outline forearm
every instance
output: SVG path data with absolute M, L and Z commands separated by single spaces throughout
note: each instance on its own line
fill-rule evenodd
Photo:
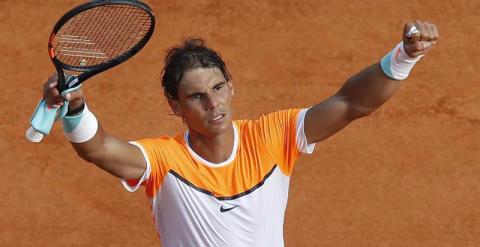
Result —
M 86 142 L 80 143 L 71 143 L 79 156 L 83 159 L 94 164 L 100 168 L 117 177 L 126 178 L 132 178 L 130 174 L 133 166 L 132 164 L 135 164 L 134 154 L 130 155 L 121 155 L 123 154 L 132 153 L 130 149 L 137 149 L 125 141 L 117 138 L 106 133 L 100 124 L 97 132 L 93 138 Z M 142 168 L 139 172 L 143 172 Z M 133 178 L 137 178 L 136 174 Z
M 379 63 L 377 63 L 368 67 L 351 77 L 346 82 L 336 95 L 340 97 L 348 104 L 348 118 L 354 119 L 368 115 L 380 107 L 384 103 L 394 95 L 401 83 L 400 81 L 391 79 L 384 74 Z
M 93 138 L 85 142 L 81 142 L 77 143 L 72 141 L 70 142 L 79 156 L 85 160 L 96 165 L 101 166 L 103 158 L 105 155 L 107 148 L 107 133 L 103 129 L 99 123 L 96 133 Z
M 64 119 L 64 129 L 69 140 L 80 157 L 89 162 L 93 163 L 102 169 L 115 176 L 123 178 L 138 178 L 143 173 L 145 166 L 145 162 L 143 156 L 138 148 L 130 144 L 126 141 L 115 137 L 107 133 L 98 122 L 95 116 L 86 108 L 82 113 L 80 122 L 76 123 L 71 119 Z

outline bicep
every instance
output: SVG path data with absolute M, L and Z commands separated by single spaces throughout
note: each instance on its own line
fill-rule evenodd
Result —
M 143 174 L 146 168 L 146 162 L 142 152 L 140 148 L 123 140 L 120 140 L 115 137 L 109 137 L 111 139 L 107 145 L 107 152 L 104 161 L 105 165 L 104 166 L 106 171 L 112 173 L 110 174 L 116 173 L 114 175 L 123 179 L 136 179 L 140 178 Z
M 305 135 L 307 139 L 308 143 L 314 143 L 322 141 L 348 125 L 356 117 L 351 114 L 349 101 L 345 97 L 339 94 L 336 94 L 310 108 L 305 115 L 304 126 Z

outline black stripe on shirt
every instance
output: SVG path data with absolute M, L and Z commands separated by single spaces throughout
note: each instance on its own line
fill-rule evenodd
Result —
M 176 172 L 172 170 L 168 171 L 170 173 L 175 176 L 175 177 L 196 190 L 203 193 L 214 197 L 218 200 L 233 200 L 249 194 L 261 187 L 277 167 L 277 165 L 274 165 L 272 169 L 265 175 L 261 182 L 249 189 L 245 191 L 235 195 L 229 196 L 215 196 L 213 192 L 207 190 L 196 186 L 192 183 L 180 175 Z

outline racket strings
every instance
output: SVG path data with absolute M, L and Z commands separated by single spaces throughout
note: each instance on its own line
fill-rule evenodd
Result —
M 152 22 L 150 15 L 144 10 L 140 8 L 128 5 L 117 4 L 113 5 L 100 6 L 89 9 L 78 14 L 65 23 L 58 31 L 52 45 L 56 58 L 63 63 L 77 68 L 94 66 L 105 63 L 128 52 L 144 38 L 150 29 Z
M 113 54 L 117 54 L 121 55 L 122 51 L 127 50 L 134 45 L 131 45 L 137 43 L 143 38 L 143 36 L 139 36 L 142 37 L 137 41 L 135 41 L 135 38 L 140 34 L 142 34 L 136 29 L 139 27 L 143 26 L 144 23 L 138 18 L 141 18 L 141 13 L 137 13 L 133 12 L 132 19 L 129 23 L 135 23 L 135 25 L 122 25 L 122 29 L 118 32 L 123 32 L 130 35 L 126 35 L 121 37 L 121 41 L 120 39 L 115 45 L 108 45 L 109 49 L 108 52 Z
M 120 21 L 122 20 L 122 16 L 124 16 L 127 12 L 125 8 L 124 8 L 119 11 L 114 12 L 110 12 L 114 14 L 114 16 L 113 17 L 109 16 L 103 17 L 109 20 L 114 20 L 113 22 L 109 22 L 105 28 L 103 29 L 107 31 L 107 32 L 102 33 L 108 37 L 115 36 L 116 36 L 117 33 L 121 31 L 121 29 L 125 27 L 121 25 Z M 113 41 L 117 44 L 112 44 L 109 46 L 108 42 L 112 41 L 104 38 L 99 45 L 101 47 L 107 47 L 105 48 L 110 50 L 105 52 L 105 53 L 109 54 L 114 54 L 112 53 L 111 52 L 113 47 L 112 46 L 121 44 L 122 40 L 123 37 L 118 37 L 117 35 L 117 40 Z M 94 62 L 98 62 L 99 58 Z

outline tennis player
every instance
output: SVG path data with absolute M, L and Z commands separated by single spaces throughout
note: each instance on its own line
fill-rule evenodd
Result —
M 405 24 L 402 41 L 377 63 L 370 66 L 349 78 L 336 94 L 307 109 L 287 109 L 271 113 L 254 120 L 234 120 L 232 109 L 234 90 L 228 70 L 219 54 L 207 46 L 203 40 L 197 38 L 187 39 L 180 46 L 172 48 L 167 52 L 162 81 L 165 95 L 174 114 L 181 118 L 188 128 L 187 132 L 172 136 L 163 136 L 126 142 L 106 132 L 87 105 L 82 90 L 75 91 L 62 98 L 56 88 L 56 76 L 51 77 L 44 85 L 44 97 L 49 105 L 59 105 L 64 100 L 70 100 L 70 111 L 63 120 L 64 131 L 79 156 L 115 176 L 121 178 L 126 189 L 133 192 L 143 185 L 150 200 L 155 225 L 163 246 L 167 247 L 192 246 L 243 246 L 247 247 L 283 246 L 283 224 L 288 195 L 289 181 L 296 160 L 302 154 L 313 153 L 315 143 L 322 141 L 342 129 L 354 120 L 368 115 L 377 109 L 395 93 L 418 60 L 433 47 L 439 36 L 435 25 L 427 22 L 416 21 Z

